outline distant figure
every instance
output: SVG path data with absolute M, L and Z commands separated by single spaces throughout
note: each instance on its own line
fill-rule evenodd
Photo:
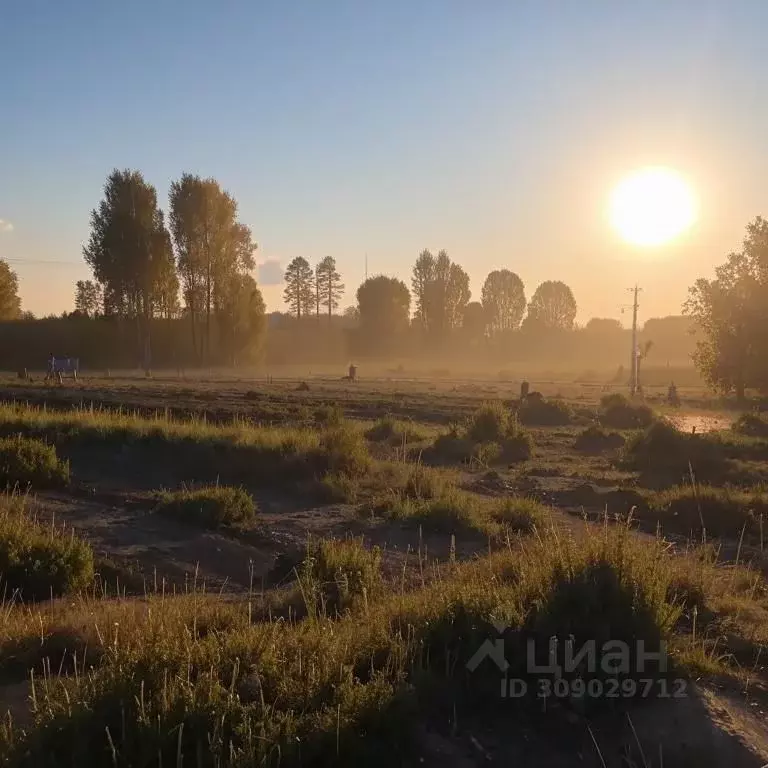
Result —
M 521 401 L 527 399 L 530 389 L 530 383 L 526 380 L 521 381 L 520 393 L 520 397 Z
M 357 367 L 353 364 L 349 365 L 348 378 L 351 381 L 356 381 L 357 375 Z

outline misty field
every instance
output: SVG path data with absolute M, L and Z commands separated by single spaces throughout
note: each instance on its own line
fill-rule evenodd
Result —
M 523 400 L 515 377 L 387 376 L 351 382 L 320 372 L 289 378 L 157 373 L 151 378 L 115 374 L 52 386 L 38 381 L 0 380 L 0 470 L 7 494 L 0 501 L 0 709 L 10 711 L 0 728 L 0 766 L 482 765 L 761 765 L 766 758 L 768 603 L 768 417 L 731 410 L 696 386 L 680 387 L 681 405 L 672 407 L 661 384 L 631 402 L 616 387 L 542 377 Z M 579 667 L 557 683 L 568 695 L 539 696 L 542 680 L 556 683 L 551 671 L 534 674 L 525 660 L 528 642 L 546 650 L 550 637 L 667 649 L 669 668 L 646 670 Z M 500 642 L 509 665 L 503 674 L 491 659 L 474 665 L 475 653 L 487 642 Z M 504 675 L 529 686 L 524 697 L 500 697 Z M 615 684 L 619 698 L 603 695 Z

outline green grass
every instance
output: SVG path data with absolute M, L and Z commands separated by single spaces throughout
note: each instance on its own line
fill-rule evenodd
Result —
M 218 481 L 235 485 L 259 482 L 271 485 L 294 487 L 314 483 L 337 471 L 349 476 L 367 472 L 369 465 L 367 445 L 356 427 L 345 422 L 335 423 L 321 429 L 293 427 L 263 427 L 240 421 L 224 424 L 212 424 L 202 420 L 174 420 L 163 414 L 150 417 L 106 411 L 80 410 L 60 412 L 7 404 L 0 406 L 0 434 L 25 436 L 54 442 L 64 450 L 94 450 L 97 458 L 114 453 L 139 473 L 149 463 L 162 461 L 169 471 L 185 479 L 193 478 L 198 481 Z
M 166 610 L 142 608 L 143 621 L 131 624 L 126 604 L 97 617 L 110 622 L 111 631 L 102 632 L 100 657 L 94 669 L 62 682 L 46 677 L 36 683 L 37 712 L 32 728 L 0 743 L 0 751 L 13 766 L 51 766 L 120 765 L 236 766 L 241 765 L 388 765 L 419 761 L 417 733 L 420 721 L 449 722 L 452 714 L 491 699 L 496 709 L 510 704 L 498 697 L 500 672 L 490 663 L 468 673 L 466 665 L 485 640 L 501 640 L 511 676 L 527 677 L 525 639 L 531 637 L 546 650 L 550 637 L 575 638 L 577 646 L 589 639 L 645 639 L 649 649 L 670 635 L 683 608 L 670 596 L 675 573 L 665 548 L 655 542 L 638 542 L 624 529 L 607 528 L 576 540 L 563 536 L 533 538 L 527 547 L 451 566 L 423 588 L 360 600 L 340 617 L 316 615 L 299 622 L 243 623 L 243 619 L 200 627 L 206 602 L 185 596 L 181 623 L 176 599 L 166 598 Z M 360 552 L 351 556 L 333 551 L 325 558 L 328 577 L 352 562 L 352 572 L 364 572 L 359 585 L 375 577 Z M 540 701 L 532 697 L 509 706 L 540 709 Z M 122 631 L 124 622 L 142 631 Z
M 172 517 L 180 521 L 206 528 L 214 529 L 224 527 L 240 527 L 252 524 L 256 520 L 257 508 L 251 495 L 242 488 L 216 485 L 161 493 L 159 502 L 155 508 L 156 513 Z
M 31 517 L 25 509 L 23 498 L 4 496 L 0 501 L 0 589 L 8 599 L 16 592 L 22 600 L 38 600 L 71 593 L 83 588 L 91 583 L 94 574 L 93 555 L 89 546 L 75 535 L 73 530 L 42 524 Z
M 55 447 L 38 440 L 17 435 L 0 439 L 0 482 L 7 487 L 18 486 L 25 489 L 29 486 L 35 489 L 53 488 L 66 485 L 69 481 L 69 462 L 58 459 Z

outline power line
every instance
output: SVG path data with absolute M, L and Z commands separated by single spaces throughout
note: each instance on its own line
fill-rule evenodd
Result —
M 6 258 L 0 257 L 0 261 L 16 264 L 45 265 L 53 265 L 79 267 L 81 266 L 86 267 L 88 266 L 83 262 L 76 262 L 61 260 L 30 259 L 14 258 Z

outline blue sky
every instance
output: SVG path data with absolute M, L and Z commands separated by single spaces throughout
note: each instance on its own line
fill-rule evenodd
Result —
M 678 313 L 688 286 L 739 246 L 746 221 L 768 210 L 768 154 L 764 150 L 768 111 L 764 32 L 768 18 L 768 3 L 700 0 L 632 3 L 548 0 L 301 1 L 212 2 L 208 0 L 113 2 L 0 0 L 0 221 L 0 258 L 10 258 L 20 277 L 23 306 L 39 315 L 72 308 L 74 280 L 89 277 L 80 252 L 107 173 L 114 167 L 140 168 L 166 205 L 169 183 L 185 171 L 214 176 L 239 199 L 241 219 L 253 228 L 261 262 L 336 256 L 348 289 L 345 306 L 363 277 L 366 252 L 370 271 L 408 277 L 420 249 L 444 249 L 469 272 L 475 298 L 489 270 L 505 266 L 521 274 L 529 296 L 541 280 L 562 278 L 573 287 L 581 319 L 618 315 L 627 287 L 638 280 L 644 287 L 642 315 Z M 700 218 L 693 230 L 674 244 L 649 252 L 621 244 L 606 222 L 604 208 L 610 189 L 624 174 L 646 164 L 676 167 L 691 183 L 699 200 Z M 269 308 L 282 310 L 281 287 L 263 285 Z

